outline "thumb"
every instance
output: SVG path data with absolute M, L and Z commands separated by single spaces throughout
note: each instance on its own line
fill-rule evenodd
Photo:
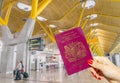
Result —
M 92 60 L 88 60 L 88 64 L 94 68 L 101 70 L 102 70 L 103 65 L 99 63 L 96 61 Z

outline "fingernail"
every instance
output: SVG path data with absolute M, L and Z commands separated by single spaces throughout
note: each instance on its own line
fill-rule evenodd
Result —
M 89 61 L 88 59 L 88 63 L 90 66 L 93 62 L 94 61 L 90 59 Z
M 99 80 L 101 80 L 101 77 L 96 78 Z

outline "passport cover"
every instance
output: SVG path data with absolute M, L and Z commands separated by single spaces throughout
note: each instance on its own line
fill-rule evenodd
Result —
M 66 69 L 69 76 L 70 75 L 76 73 L 87 68 L 89 68 L 89 66 L 87 62 L 89 59 L 93 59 L 91 54 L 87 43 L 83 32 L 81 28 L 79 27 L 77 28 L 75 28 L 71 30 L 66 31 L 62 33 L 55 35 L 55 38 L 59 49 L 64 63 Z

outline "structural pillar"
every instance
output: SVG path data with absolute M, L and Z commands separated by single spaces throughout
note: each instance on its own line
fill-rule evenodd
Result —
M 0 67 L 0 72 L 2 73 L 11 72 L 9 71 L 13 70 L 13 56 L 14 46 L 9 46 L 8 44 L 9 40 L 12 40 L 13 38 L 13 36 L 10 31 L 8 27 L 6 26 L 1 26 L 2 32 L 2 39 L 3 45 L 1 54 L 1 58 L 0 62 L 1 60 Z

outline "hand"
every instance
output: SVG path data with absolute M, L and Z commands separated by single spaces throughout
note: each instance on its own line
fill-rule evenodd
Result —
M 111 81 L 116 81 L 120 82 L 120 69 L 117 67 L 111 62 L 106 58 L 104 57 L 95 57 L 94 60 L 88 60 L 88 64 L 91 66 L 90 70 L 93 76 L 99 80 L 101 80 L 102 77 L 105 77 L 108 81 L 113 82 Z

